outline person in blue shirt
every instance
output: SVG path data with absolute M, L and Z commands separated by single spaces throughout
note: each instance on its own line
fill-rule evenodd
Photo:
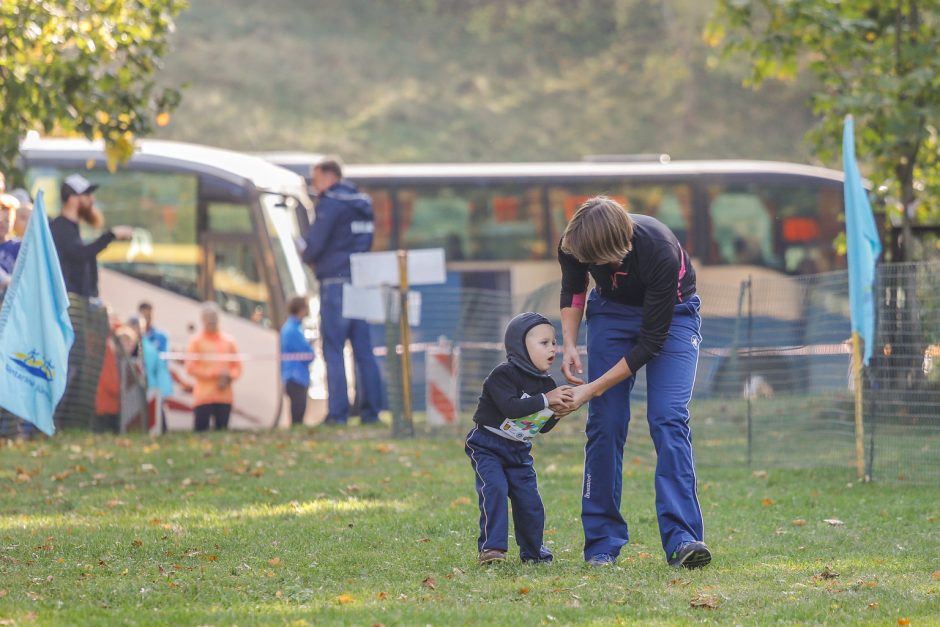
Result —
M 169 348 L 168 337 L 165 333 L 157 329 L 153 323 L 153 305 L 147 301 L 142 301 L 138 306 L 138 310 L 140 326 L 143 338 L 147 339 L 161 353 L 168 352 Z
M 309 369 L 313 359 L 313 348 L 304 335 L 301 322 L 310 313 L 306 299 L 302 296 L 295 296 L 288 301 L 289 316 L 280 330 L 280 346 L 282 355 L 290 355 L 290 359 L 281 359 L 281 373 L 287 395 L 290 401 L 291 421 L 292 425 L 302 425 L 306 410 L 310 377 Z
M 155 400 L 156 405 L 155 410 L 159 433 L 167 432 L 166 419 L 163 402 L 174 394 L 173 381 L 167 360 L 159 356 L 169 351 L 168 335 L 153 326 L 153 305 L 147 301 L 141 301 L 138 306 L 138 326 L 140 330 L 143 359 L 148 391 L 148 400 Z
M 312 266 L 320 285 L 320 332 L 327 373 L 328 405 L 327 425 L 346 425 L 349 413 L 346 372 L 343 354 L 346 342 L 350 340 L 357 368 L 361 402 L 361 424 L 377 424 L 382 401 L 381 377 L 372 349 L 368 325 L 364 320 L 343 318 L 343 285 L 351 281 L 350 254 L 369 251 L 372 245 L 374 228 L 372 203 L 368 195 L 360 192 L 355 186 L 342 179 L 342 167 L 337 159 L 327 159 L 317 163 L 312 170 L 313 187 L 318 193 L 315 220 L 308 231 L 302 259 Z
M 11 195 L 5 194 L 0 194 L 0 299 L 11 281 L 14 267 L 21 245 L 21 241 L 13 236 L 13 231 L 17 209 L 19 208 L 19 201 Z

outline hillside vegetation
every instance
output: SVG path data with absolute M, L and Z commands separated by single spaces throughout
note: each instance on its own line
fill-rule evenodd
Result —
M 167 60 L 165 76 L 168 83 L 187 83 L 182 104 L 160 136 L 245 150 L 291 149 L 338 153 L 351 161 L 576 160 L 587 154 L 667 152 L 675 158 L 734 157 L 810 160 L 802 135 L 814 123 L 806 102 L 807 84 L 774 84 L 754 93 L 740 85 L 745 68 L 724 64 L 710 70 L 710 53 L 701 32 L 712 6 L 711 0 L 395 0 L 268 0 L 192 0 L 192 7 L 179 18 L 174 51 Z

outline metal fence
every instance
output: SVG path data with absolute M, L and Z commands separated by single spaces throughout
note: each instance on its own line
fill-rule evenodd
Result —
M 855 421 L 847 273 L 839 272 L 795 278 L 764 273 L 734 285 L 699 285 L 703 301 L 703 339 L 692 404 L 693 430 L 699 464 L 748 464 L 754 467 L 839 467 L 855 473 Z M 878 480 L 940 481 L 940 299 L 940 264 L 886 264 L 879 268 L 877 293 L 878 319 L 874 356 L 863 378 L 866 473 Z M 427 351 L 441 340 L 459 350 L 458 402 L 462 429 L 467 428 L 486 374 L 504 358 L 501 335 L 512 314 L 525 310 L 557 312 L 558 284 L 545 286 L 514 303 L 504 292 L 437 287 L 424 292 L 421 323 L 412 330 L 412 390 L 419 419 L 425 407 Z M 633 395 L 633 424 L 627 455 L 653 456 L 645 428 L 637 428 L 645 413 L 645 370 L 639 371 Z M 400 411 L 399 371 L 395 357 L 383 364 L 392 409 Z M 396 327 L 390 327 L 385 339 L 393 356 L 399 340 Z M 562 382 L 558 361 L 551 374 Z

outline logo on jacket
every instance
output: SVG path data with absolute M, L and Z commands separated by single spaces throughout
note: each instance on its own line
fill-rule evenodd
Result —
M 700 341 L 698 337 L 694 335 L 691 339 L 691 343 L 693 347 L 697 350 L 699 349 L 699 345 Z
M 374 232 L 374 223 L 371 221 L 352 221 L 350 224 L 351 233 L 356 234 L 366 234 Z
M 26 354 L 17 352 L 12 354 L 10 358 L 15 364 L 32 376 L 48 381 L 52 381 L 55 376 L 55 369 L 52 362 L 40 356 L 37 351 L 33 350 Z

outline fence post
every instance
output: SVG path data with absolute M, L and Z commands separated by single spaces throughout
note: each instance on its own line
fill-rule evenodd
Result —
M 748 356 L 746 369 L 745 392 L 747 407 L 746 417 L 747 433 L 747 459 L 749 468 L 752 464 L 752 438 L 753 426 L 751 385 L 752 379 L 752 363 L 751 354 L 753 351 L 753 344 L 752 333 L 753 329 L 752 296 L 753 292 L 752 285 L 752 278 L 749 274 L 745 283 L 747 291 L 747 338 Z
M 401 361 L 402 403 L 401 419 L 393 424 L 393 435 L 397 437 L 410 437 L 414 435 L 412 403 L 410 346 L 410 331 L 408 311 L 409 302 L 408 295 L 409 286 L 407 266 L 407 250 L 399 250 L 397 254 L 399 269 L 399 304 L 400 308 L 399 319 L 400 336 L 402 348 Z

